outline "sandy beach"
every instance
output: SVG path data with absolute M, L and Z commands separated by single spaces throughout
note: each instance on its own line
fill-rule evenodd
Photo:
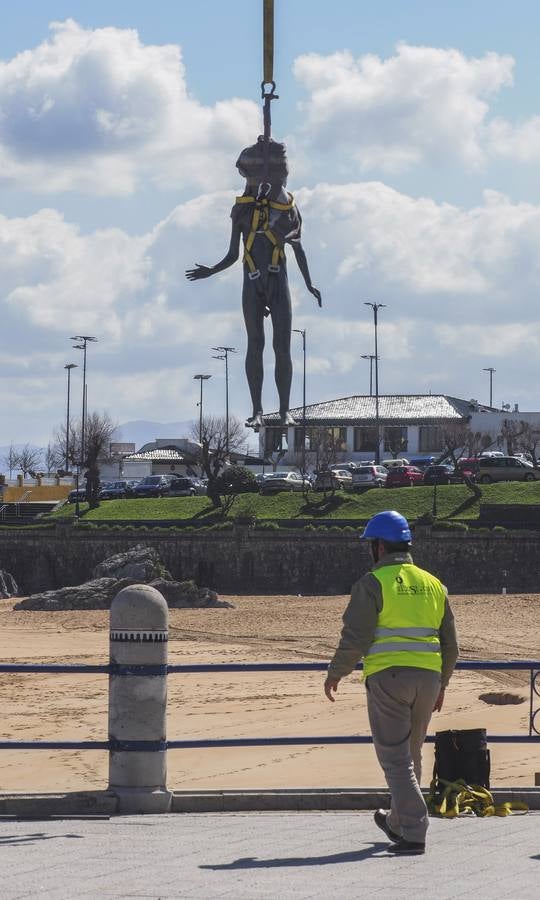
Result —
M 357 673 L 341 683 L 336 704 L 329 704 L 322 692 L 323 673 L 235 673 L 210 675 L 172 675 L 169 680 L 168 737 L 174 739 L 202 737 L 304 735 L 369 733 L 363 686 Z M 247 596 L 228 597 L 235 609 L 171 610 L 169 662 L 328 661 L 337 641 L 347 597 Z M 168 752 L 169 787 L 176 789 L 327 787 L 377 786 L 384 783 L 371 746 L 244 748 Z M 105 740 L 107 735 L 107 677 L 29 674 L 0 676 L 3 739 Z M 108 662 L 108 612 L 14 612 L 14 600 L 0 601 L 0 657 L 6 662 Z M 540 655 L 540 595 L 478 596 L 451 597 L 460 635 L 463 659 L 538 659 Z M 528 733 L 529 674 L 518 672 L 461 672 L 452 679 L 443 711 L 432 718 L 432 729 L 486 727 L 491 733 Z M 107 784 L 107 756 L 106 752 L 1 751 L 0 758 L 1 791 L 43 791 L 103 789 Z M 540 767 L 540 749 L 532 744 L 492 745 L 492 785 L 531 785 Z M 520 704 L 494 705 L 480 700 L 481 693 L 511 693 L 524 699 Z M 424 754 L 424 783 L 430 783 L 433 750 L 427 745 Z

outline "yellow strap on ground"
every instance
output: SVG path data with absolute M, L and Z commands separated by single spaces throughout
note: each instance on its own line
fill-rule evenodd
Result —
M 263 0 L 264 4 L 263 13 L 263 80 L 265 84 L 269 84 L 273 82 L 274 33 L 274 0 Z
M 436 783 L 432 782 L 428 799 L 428 808 L 431 813 L 446 818 L 453 818 L 469 814 L 485 817 L 495 816 L 502 817 L 510 815 L 515 812 L 528 813 L 528 805 L 521 801 L 508 801 L 501 804 L 495 805 L 493 796 L 489 790 L 481 786 L 475 785 L 468 785 L 462 780 L 452 783 L 439 778 L 440 782 L 446 786 L 441 796 L 441 801 L 438 805 L 435 801 Z

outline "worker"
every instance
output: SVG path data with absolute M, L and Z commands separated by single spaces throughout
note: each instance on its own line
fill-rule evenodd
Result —
M 428 819 L 427 808 L 420 789 L 421 773 L 421 751 L 432 712 L 442 710 L 445 691 L 458 657 L 458 645 L 454 619 L 444 586 L 436 577 L 414 565 L 410 550 L 412 539 L 408 521 L 396 511 L 385 511 L 376 515 L 368 522 L 361 538 L 370 542 L 374 568 L 353 585 L 350 601 L 343 617 L 343 627 L 339 645 L 330 664 L 324 686 L 326 696 L 332 702 L 341 679 L 353 671 L 362 657 L 369 719 L 375 752 L 385 775 L 391 797 L 391 811 L 377 810 L 374 817 L 376 824 L 390 840 L 389 852 L 402 855 L 424 854 Z

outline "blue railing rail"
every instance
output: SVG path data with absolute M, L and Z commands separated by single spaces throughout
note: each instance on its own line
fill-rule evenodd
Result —
M 111 741 L 32 741 L 0 740 L 0 749 L 43 750 L 143 751 L 148 752 L 170 749 L 190 749 L 301 745 L 372 744 L 372 735 L 310 735 L 304 736 L 198 739 L 159 741 Z M 90 664 L 56 664 L 18 663 L 0 664 L 0 674 L 97 674 L 127 676 L 146 676 L 170 674 L 201 674 L 263 672 L 323 672 L 327 670 L 327 663 L 316 662 L 286 663 L 233 663 L 146 665 Z M 540 661 L 532 660 L 498 661 L 470 660 L 458 662 L 456 668 L 460 670 L 509 670 L 530 672 L 529 734 L 489 734 L 489 741 L 493 743 L 527 743 L 540 742 L 540 731 L 535 721 L 540 712 Z M 426 742 L 434 742 L 434 735 L 427 735 Z M 362 663 L 356 669 L 362 670 Z

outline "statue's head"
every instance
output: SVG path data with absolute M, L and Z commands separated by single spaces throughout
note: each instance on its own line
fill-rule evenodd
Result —
M 256 187 L 263 181 L 264 149 L 264 139 L 262 135 L 258 137 L 257 143 L 244 149 L 237 160 L 236 165 L 240 173 L 246 180 L 248 186 Z M 288 168 L 285 144 L 269 139 L 269 151 L 268 172 L 264 180 L 274 185 L 286 185 L 288 173 Z

